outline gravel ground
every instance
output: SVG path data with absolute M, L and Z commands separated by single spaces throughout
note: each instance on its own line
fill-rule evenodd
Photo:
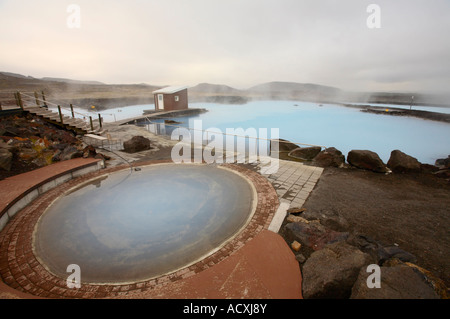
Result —
M 450 183 L 444 179 L 438 178 L 430 174 L 379 174 L 368 171 L 353 169 L 337 169 L 327 168 L 323 174 L 304 206 L 309 211 L 316 211 L 326 215 L 343 217 L 348 223 L 348 231 L 366 235 L 387 245 L 392 245 L 396 244 L 401 248 L 417 256 L 417 264 L 443 280 L 448 288 L 450 283 L 450 216 L 449 212 L 450 202 Z

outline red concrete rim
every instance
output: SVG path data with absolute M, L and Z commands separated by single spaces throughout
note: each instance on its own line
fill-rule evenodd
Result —
M 28 188 L 23 187 L 23 181 L 18 181 L 16 176 L 6 178 L 0 182 L 0 186 L 5 187 L 11 187 L 10 182 L 15 183 L 21 183 L 21 188 L 20 193 L 14 194 L 14 197 L 9 199 L 8 203 L 0 204 L 0 217 L 6 214 L 8 210 L 12 207 L 19 201 L 34 190 L 53 180 L 70 173 L 95 165 L 102 160 L 98 159 L 89 159 L 79 158 L 61 162 L 35 170 L 21 174 L 21 177 L 26 179 L 27 181 L 31 181 L 27 186 Z M 36 181 L 36 175 L 44 174 L 43 178 L 39 177 Z M 81 165 L 74 165 L 74 162 L 81 163 Z M 58 167 L 55 172 L 55 166 Z
M 143 294 L 147 291 L 151 291 L 169 283 L 189 278 L 217 264 L 241 248 L 263 230 L 267 229 L 279 205 L 277 194 L 270 183 L 264 177 L 257 173 L 238 165 L 232 164 L 224 164 L 223 166 L 242 174 L 253 184 L 257 194 L 255 213 L 246 227 L 222 248 L 206 258 L 190 266 L 170 274 L 146 281 L 137 282 L 130 284 L 105 285 L 82 284 L 80 289 L 69 289 L 66 284 L 66 278 L 60 278 L 49 272 L 39 261 L 34 254 L 32 246 L 34 229 L 39 218 L 53 201 L 62 194 L 75 186 L 102 175 L 125 169 L 126 165 L 111 168 L 88 174 L 68 182 L 47 192 L 35 200 L 16 215 L 6 226 L 0 234 L 0 275 L 4 283 L 22 293 L 45 298 L 94 298 L 119 297 L 137 293 Z M 144 162 L 137 164 L 140 166 L 173 162 L 169 160 Z

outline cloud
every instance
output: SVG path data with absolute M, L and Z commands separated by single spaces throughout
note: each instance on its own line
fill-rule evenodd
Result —
M 38 2 L 29 0 L 2 0 L 0 4 L 0 17 L 2 24 L 9 26 L 0 30 L 0 69 L 37 76 L 54 76 L 117 83 L 183 84 L 192 85 L 202 82 L 221 83 L 243 88 L 270 81 L 288 81 L 329 85 L 351 90 L 374 90 L 445 91 L 450 85 L 450 42 L 445 40 L 450 31 L 450 3 L 446 0 L 422 1 L 418 0 L 380 1 L 351 0 L 347 1 L 276 0 L 231 0 L 223 1 L 201 0 L 133 0 L 125 1 L 113 0 L 79 1 L 43 0 Z M 381 9 L 381 29 L 368 29 L 366 22 L 369 14 L 366 10 L 370 3 L 377 3 Z M 81 10 L 81 29 L 67 28 L 68 4 L 77 3 Z

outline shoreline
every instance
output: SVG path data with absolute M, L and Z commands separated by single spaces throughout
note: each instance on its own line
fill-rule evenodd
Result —
M 341 106 L 361 109 L 362 113 L 363 112 L 371 113 L 380 115 L 401 116 L 410 116 L 423 119 L 441 122 L 450 123 L 450 114 L 428 111 L 411 109 L 411 110 L 401 108 L 382 106 L 367 105 L 357 104 L 336 104 Z

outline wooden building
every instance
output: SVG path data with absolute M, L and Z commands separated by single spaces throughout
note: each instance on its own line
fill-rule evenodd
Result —
M 171 86 L 153 92 L 154 96 L 155 104 L 155 110 L 163 110 L 167 111 L 188 109 L 188 96 L 187 87 L 183 86 Z

